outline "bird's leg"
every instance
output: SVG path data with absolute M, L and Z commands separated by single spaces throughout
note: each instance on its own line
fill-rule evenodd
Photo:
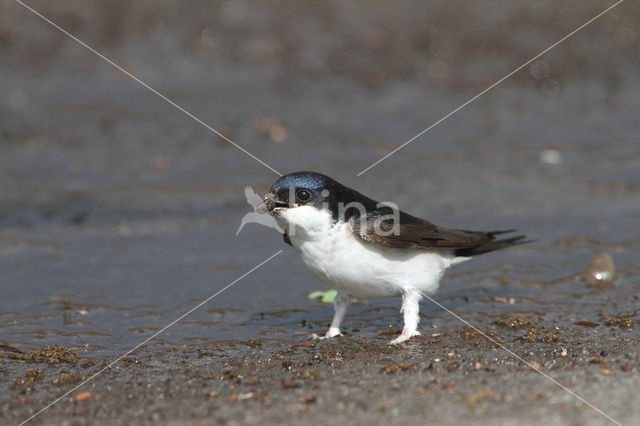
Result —
M 388 344 L 399 344 L 421 333 L 416 329 L 419 322 L 419 303 L 422 297 L 422 295 L 416 290 L 408 289 L 403 294 L 403 299 L 401 311 L 404 315 L 404 327 L 401 335 Z
M 323 338 L 329 338 L 334 337 L 341 334 L 340 330 L 340 326 L 349 306 L 350 306 L 351 302 L 351 297 L 347 294 L 343 292 L 338 291 L 333 303 L 335 311 L 333 319 L 328 331 Z

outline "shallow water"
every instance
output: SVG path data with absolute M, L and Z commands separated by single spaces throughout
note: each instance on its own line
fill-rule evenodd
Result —
M 537 240 L 531 244 L 477 258 L 450 271 L 434 298 L 472 323 L 485 323 L 502 312 L 551 312 L 576 312 L 576 320 L 596 320 L 599 313 L 633 312 L 640 302 L 640 225 L 637 219 L 640 205 L 639 85 L 637 43 L 620 45 L 620 27 L 640 32 L 637 22 L 628 20 L 637 4 L 606 17 L 543 58 L 553 81 L 535 79 L 539 70 L 529 67 L 359 178 L 354 175 L 589 18 L 556 10 L 554 5 L 501 8 L 493 19 L 477 17 L 469 31 L 462 16 L 452 19 L 453 3 L 426 17 L 408 3 L 381 14 L 357 4 L 317 6 L 321 11 L 298 10 L 295 21 L 261 6 L 249 13 L 228 9 L 220 15 L 197 9 L 177 18 L 168 2 L 153 11 L 134 10 L 116 33 L 83 25 L 90 13 L 117 14 L 102 9 L 46 10 L 93 45 L 281 172 L 308 169 L 324 172 L 376 199 L 396 201 L 404 210 L 444 226 L 474 229 L 516 228 Z M 276 175 L 23 10 L 17 9 L 2 26 L 0 111 L 0 337 L 4 343 L 26 349 L 49 343 L 85 348 L 87 355 L 113 355 L 131 348 L 282 248 L 284 252 L 148 343 L 160 347 L 232 340 L 281 339 L 323 331 L 333 315 L 331 307 L 308 299 L 308 293 L 322 288 L 275 232 L 249 224 L 235 237 L 242 216 L 250 210 L 242 194 L 245 184 L 264 192 Z M 346 320 L 346 332 L 371 335 L 402 327 L 398 300 L 387 299 L 354 306 Z M 600 251 L 611 254 L 619 274 L 612 288 L 594 289 L 571 275 L 583 272 Z M 423 302 L 423 331 L 457 320 L 429 301 Z M 491 50 L 506 32 L 516 31 L 521 36 Z M 450 34 L 437 25 L 442 18 L 451 19 Z M 485 38 L 479 46 L 470 31 Z

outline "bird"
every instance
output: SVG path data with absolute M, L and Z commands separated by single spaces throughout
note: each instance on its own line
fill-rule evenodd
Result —
M 418 330 L 420 302 L 424 295 L 435 293 L 446 269 L 481 254 L 529 242 L 523 234 L 501 239 L 497 235 L 515 232 L 513 229 L 487 232 L 468 231 L 441 227 L 402 211 L 393 202 L 378 202 L 350 188 L 323 174 L 310 171 L 300 171 L 280 176 L 263 198 L 264 209 L 282 225 L 284 241 L 295 250 L 309 270 L 324 283 L 338 290 L 334 302 L 334 315 L 328 330 L 323 338 L 331 338 L 341 335 L 341 325 L 353 297 L 365 299 L 401 296 L 404 326 L 400 335 L 391 341 L 391 345 L 400 344 L 420 334 Z
M 261 213 L 260 209 L 263 204 L 262 198 L 255 192 L 251 186 L 246 186 L 244 190 L 246 200 L 249 205 L 253 207 L 254 211 L 246 213 L 243 217 L 235 235 L 238 236 L 240 232 L 247 223 L 255 223 L 272 228 L 281 233 L 283 232 L 276 220 L 270 216 L 266 216 Z

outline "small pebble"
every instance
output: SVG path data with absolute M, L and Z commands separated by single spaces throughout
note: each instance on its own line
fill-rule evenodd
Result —
M 600 252 L 593 260 L 590 266 L 582 275 L 583 280 L 590 286 L 603 288 L 602 287 L 612 286 L 615 277 L 615 267 L 611 257 L 608 253 Z
M 76 397 L 76 400 L 79 402 L 85 402 L 85 401 L 93 399 L 94 397 L 92 393 L 87 391 L 88 392 L 83 392 L 79 393 Z
M 540 161 L 545 164 L 554 165 L 559 165 L 562 161 L 562 153 L 556 150 L 552 149 L 546 149 L 540 152 Z

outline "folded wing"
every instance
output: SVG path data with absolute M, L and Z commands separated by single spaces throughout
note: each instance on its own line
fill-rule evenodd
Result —
M 503 239 L 496 239 L 496 235 L 514 232 L 514 230 L 480 232 L 452 229 L 437 226 L 425 220 L 400 212 L 395 221 L 392 217 L 392 210 L 387 206 L 376 210 L 368 211 L 366 215 L 359 217 L 351 217 L 352 232 L 364 241 L 394 248 L 434 250 L 432 249 L 452 249 L 456 256 L 467 257 L 485 253 L 515 245 L 526 243 L 525 236 L 521 235 Z

